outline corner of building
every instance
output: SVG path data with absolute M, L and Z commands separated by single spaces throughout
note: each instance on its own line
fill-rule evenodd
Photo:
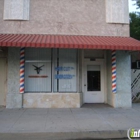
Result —
M 132 107 L 131 92 L 131 73 L 130 54 L 126 51 L 116 51 L 116 70 L 117 86 L 117 90 L 116 94 L 112 93 L 111 86 L 112 83 L 111 78 L 112 80 L 111 73 L 111 51 L 107 51 L 107 88 L 108 86 L 107 93 L 107 103 L 115 108 L 120 108 L 118 107 L 126 108 L 130 108 Z
M 117 66 L 117 94 L 115 96 L 115 107 L 123 107 L 128 108 L 132 107 L 132 103 L 131 96 L 132 98 L 131 91 L 131 64 L 130 55 L 128 51 L 118 51 L 116 52 Z
M 8 48 L 8 73 L 7 80 L 8 78 L 7 85 L 7 93 L 6 104 L 6 108 L 21 108 L 22 106 L 22 96 L 19 92 L 19 48 Z

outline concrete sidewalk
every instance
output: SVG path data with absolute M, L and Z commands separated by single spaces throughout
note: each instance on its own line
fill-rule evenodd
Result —
M 77 109 L 10 109 L 0 108 L 0 130 L 1 136 L 5 135 L 7 133 L 20 133 L 23 135 L 27 135 L 33 133 L 43 133 L 52 139 L 56 137 L 61 139 L 66 138 L 74 139 L 79 138 L 115 138 L 120 138 L 127 137 L 127 130 L 130 128 L 140 128 L 140 104 L 133 104 L 133 107 L 130 109 L 123 109 L 121 108 L 115 109 L 107 105 L 101 104 L 93 104 L 89 105 L 85 105 L 81 108 Z

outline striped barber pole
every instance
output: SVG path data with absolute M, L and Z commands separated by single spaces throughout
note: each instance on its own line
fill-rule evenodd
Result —
M 115 93 L 117 92 L 116 83 L 116 51 L 114 50 L 112 50 L 112 92 Z
M 24 75 L 25 61 L 25 48 L 21 48 L 20 51 L 20 93 L 24 93 Z

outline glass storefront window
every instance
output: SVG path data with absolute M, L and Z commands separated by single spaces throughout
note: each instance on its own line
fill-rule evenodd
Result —
M 51 79 L 52 81 L 51 74 L 51 49 L 43 49 L 31 48 L 27 48 L 25 52 L 25 92 L 51 92 Z
M 76 82 L 77 80 L 77 50 L 75 49 L 43 49 L 27 48 L 25 52 L 25 92 L 76 92 L 77 90 Z
M 76 84 L 77 70 L 77 51 L 73 49 L 58 49 L 60 50 L 55 50 L 54 55 L 55 53 L 54 58 L 54 92 L 75 92 L 77 91 L 76 86 L 77 88 Z

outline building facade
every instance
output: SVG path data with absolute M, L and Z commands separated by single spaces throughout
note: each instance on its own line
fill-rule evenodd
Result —
M 0 56 L 0 66 L 2 71 L 1 73 L 3 77 L 0 82 L 0 105 L 4 105 L 8 108 L 79 108 L 85 103 L 105 103 L 115 107 L 131 107 L 131 63 L 129 50 L 135 46 L 140 46 L 135 39 L 131 44 L 129 41 L 129 23 L 128 4 L 128 0 L 64 0 L 0 0 L 0 45 L 1 49 Z M 123 38 L 124 39 L 129 47 L 121 48 L 119 44 Z M 115 43 L 117 43 L 116 48 L 107 46 L 107 44 L 112 45 L 110 40 L 114 40 L 114 38 L 117 39 Z M 97 39 L 96 48 L 93 46 Z M 84 43 L 85 47 L 81 47 Z M 127 43 L 127 38 L 129 43 Z

